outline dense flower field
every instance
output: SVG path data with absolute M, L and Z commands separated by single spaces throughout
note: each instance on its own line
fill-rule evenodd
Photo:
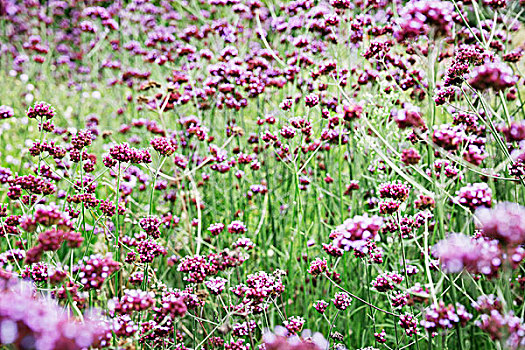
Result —
M 327 350 L 332 349 L 525 349 L 525 96 L 522 54 L 525 50 L 525 0 L 299 0 L 278 2 L 271 0 L 0 0 L 0 347 L 41 350 L 102 348 L 113 349 Z

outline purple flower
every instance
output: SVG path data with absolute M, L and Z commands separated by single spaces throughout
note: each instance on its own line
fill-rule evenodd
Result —
M 208 228 L 208 231 L 214 236 L 216 236 L 220 234 L 224 229 L 224 224 L 220 223 L 213 223 L 215 224 L 211 224 Z
M 405 331 L 406 335 L 410 337 L 418 333 L 417 326 L 417 320 L 413 315 L 409 314 L 405 314 L 400 316 L 399 317 L 399 323 L 398 323 Z
M 217 295 L 221 294 L 224 291 L 227 281 L 226 279 L 219 277 L 215 278 L 213 278 L 205 282 L 206 287 L 209 289 L 212 294 Z
M 38 297 L 35 291 L 27 284 L 12 280 L 2 280 L 0 282 L 0 323 L 2 331 L 0 343 L 4 345 L 13 344 L 24 344 L 24 348 L 49 349 L 73 349 L 78 350 L 94 346 L 108 346 L 111 338 L 111 329 L 104 321 L 91 318 L 86 315 L 83 323 L 78 322 L 68 316 L 66 312 L 50 299 Z
M 337 292 L 332 300 L 332 301 L 335 307 L 339 310 L 346 310 L 350 305 L 352 301 L 352 298 L 345 292 Z
M 525 256 L 525 250 L 521 247 L 513 247 L 509 249 L 503 250 L 497 240 L 489 240 L 486 238 L 473 238 L 460 234 L 452 234 L 444 240 L 437 243 L 433 249 L 433 253 L 440 261 L 445 272 L 450 273 L 457 273 L 465 269 L 471 273 L 485 275 L 489 278 L 497 276 L 500 268 L 506 265 L 503 262 L 508 261 L 513 268 L 516 268 Z
M 290 334 L 285 327 L 277 326 L 273 332 L 266 329 L 263 334 L 263 344 L 265 350 L 279 350 L 283 349 L 294 350 L 321 350 L 326 349 L 329 345 L 328 341 L 319 333 L 312 334 L 312 332 L 308 330 L 303 331 L 300 336 L 296 334 Z
M 74 272 L 78 272 L 79 280 L 86 290 L 93 289 L 100 289 L 105 280 L 109 278 L 112 273 L 120 269 L 120 263 L 114 261 L 109 254 L 105 256 L 99 255 L 91 255 L 90 257 L 86 257 L 74 268 Z
M 434 304 L 427 308 L 424 313 L 424 319 L 420 322 L 421 326 L 427 330 L 432 336 L 436 335 L 439 330 L 448 330 L 459 324 L 464 326 L 473 316 L 467 312 L 464 306 L 457 303 L 455 308 L 452 304 L 445 306 L 444 302 L 440 301 L 437 305 Z
M 256 328 L 256 322 L 252 320 L 241 323 L 238 323 L 233 325 L 233 329 L 232 331 L 233 335 L 238 337 L 247 336 L 254 332 Z
M 405 4 L 399 13 L 399 18 L 397 22 L 398 27 L 393 34 L 399 42 L 409 39 L 416 39 L 422 35 L 429 35 L 431 31 L 436 36 L 448 36 L 451 32 L 455 15 L 455 11 L 454 4 L 448 1 L 430 0 L 415 0 Z
M 14 111 L 12 107 L 4 105 L 0 105 L 0 120 L 10 118 L 14 116 Z
M 304 318 L 297 316 L 292 316 L 287 319 L 284 321 L 284 325 L 290 334 L 295 334 L 299 333 L 302 329 L 305 322 Z
M 481 66 L 474 68 L 468 83 L 475 89 L 482 91 L 491 89 L 497 92 L 513 86 L 517 83 L 517 78 L 514 74 L 511 68 L 500 62 L 493 63 L 489 62 Z
M 28 118 L 40 119 L 44 120 L 44 119 L 48 120 L 53 118 L 55 115 L 55 110 L 48 104 L 44 102 L 37 102 L 33 107 L 29 107 L 27 113 Z
M 493 209 L 484 208 L 480 208 L 474 213 L 479 220 L 480 224 L 479 224 L 484 236 L 497 240 L 502 244 L 508 246 L 513 246 L 520 245 L 525 243 L 525 207 L 519 205 L 515 203 L 506 202 L 496 205 Z
M 333 230 L 330 237 L 334 237 L 334 244 L 338 247 L 347 251 L 354 249 L 360 251 L 366 248 L 367 241 L 376 239 L 379 231 L 383 223 L 383 219 L 378 216 L 370 217 L 366 214 L 362 216 L 358 215 L 352 218 L 345 220 L 343 224 L 336 227 L 334 231 Z
M 247 229 L 243 222 L 238 220 L 231 222 L 228 226 L 228 232 L 231 233 L 239 234 L 243 234 L 248 231 L 247 230 Z
M 482 207 L 490 208 L 492 205 L 492 191 L 489 186 L 485 183 L 474 183 L 463 187 L 456 193 L 456 197 L 454 199 L 454 203 L 460 204 L 469 208 L 472 210 Z
M 312 261 L 308 270 L 308 273 L 312 274 L 313 276 L 317 276 L 326 272 L 328 268 L 326 259 L 323 259 L 317 258 L 313 261 Z
M 316 311 L 322 314 L 325 312 L 329 305 L 329 303 L 323 300 L 319 300 L 315 302 L 314 305 L 313 305 Z

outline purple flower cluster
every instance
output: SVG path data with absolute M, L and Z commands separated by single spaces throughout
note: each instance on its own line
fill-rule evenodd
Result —
M 214 236 L 216 236 L 220 234 L 224 229 L 225 228 L 224 224 L 220 223 L 213 223 L 215 224 L 212 224 L 208 227 L 208 231 Z
M 412 128 L 420 130 L 425 131 L 427 127 L 422 117 L 422 114 L 419 108 L 413 105 L 409 104 L 405 104 L 403 109 L 393 111 L 392 114 L 397 125 L 401 129 Z
M 393 33 L 399 42 L 409 39 L 416 39 L 423 35 L 442 36 L 446 36 L 450 35 L 455 17 L 455 10 L 453 4 L 447 1 L 433 0 L 429 1 L 413 0 L 406 4 L 399 13 L 399 18 L 397 22 L 398 29 Z
M 55 115 L 55 111 L 53 107 L 50 105 L 44 102 L 37 102 L 33 107 L 29 107 L 26 114 L 28 118 L 33 119 L 48 120 L 52 119 Z
M 482 231 L 484 236 L 499 241 L 502 245 L 511 247 L 521 245 L 525 243 L 525 208 L 515 203 L 505 202 L 504 203 L 500 203 L 491 209 L 485 208 L 479 208 L 475 213 L 479 221 L 479 225 Z
M 273 332 L 266 330 L 263 335 L 263 344 L 265 350 L 280 350 L 284 349 L 291 350 L 321 350 L 326 349 L 329 345 L 328 341 L 324 338 L 322 334 L 318 333 L 313 334 L 308 330 L 303 331 L 301 335 L 293 334 L 289 334 L 288 330 L 284 327 L 276 327 Z
M 327 309 L 329 305 L 329 303 L 324 300 L 319 300 L 315 302 L 314 305 L 315 310 L 321 314 L 323 314 Z
M 243 310 L 257 314 L 263 312 L 269 306 L 265 303 L 269 298 L 278 296 L 282 294 L 284 290 L 284 286 L 278 274 L 270 275 L 263 271 L 261 271 L 247 276 L 246 283 L 237 285 L 231 288 L 232 293 L 241 298 L 240 304 L 236 306 L 236 309 Z
M 169 315 L 172 317 L 183 317 L 186 313 L 189 308 L 193 308 L 194 304 L 191 300 L 192 300 L 194 296 L 193 294 L 174 292 L 176 293 L 168 292 L 162 296 L 161 303 L 161 308 L 156 308 L 155 311 L 163 315 Z M 198 302 L 196 303 L 198 306 Z
M 421 156 L 419 152 L 414 148 L 410 148 L 406 149 L 403 149 L 402 152 L 401 157 L 401 161 L 406 165 L 414 165 L 419 163 L 421 159 Z
M 473 69 L 471 76 L 468 82 L 474 89 L 483 91 L 491 89 L 497 92 L 506 89 L 515 85 L 517 81 L 517 77 L 513 73 L 512 69 L 503 63 L 493 63 L 489 62 Z
M 392 306 L 395 308 L 401 308 L 407 305 L 408 303 L 408 297 L 409 297 L 408 293 L 400 292 L 394 292 L 394 293 L 391 298 Z
M 138 243 L 137 248 L 137 252 L 139 255 L 139 261 L 142 263 L 149 263 L 153 262 L 156 257 L 167 254 L 166 248 L 159 243 L 152 239 L 146 239 L 148 240 L 143 240 Z
M 403 202 L 408 198 L 410 191 L 410 187 L 406 184 L 399 182 L 393 182 L 391 183 L 383 183 L 378 186 L 378 191 L 381 198 L 387 198 L 398 201 Z
M 120 269 L 120 264 L 112 259 L 112 256 L 109 254 L 105 256 L 99 255 L 92 255 L 83 259 L 78 265 L 74 267 L 74 272 L 78 273 L 79 282 L 83 285 L 85 289 L 100 289 L 102 285 L 112 274 Z
M 386 343 L 387 339 L 386 338 L 386 333 L 384 329 L 380 331 L 382 332 L 376 333 L 378 332 L 374 333 L 374 337 L 376 341 L 380 344 L 382 344 Z
M 352 218 L 346 220 L 332 231 L 331 235 L 334 239 L 334 244 L 341 249 L 347 251 L 354 250 L 361 251 L 366 250 L 368 240 L 369 241 L 374 241 L 377 237 L 377 235 L 383 224 L 383 219 L 378 216 L 369 217 L 366 213 L 365 215 L 358 215 Z
M 492 191 L 487 183 L 474 183 L 463 187 L 456 193 L 456 197 L 454 198 L 454 202 L 462 205 L 469 208 L 473 211 L 480 207 L 489 208 L 492 206 Z
M 175 143 L 171 140 L 165 137 L 155 137 L 157 138 L 153 138 L 150 142 L 151 146 L 161 155 L 166 157 L 170 156 L 175 152 L 177 148 Z
M 378 276 L 372 283 L 373 288 L 377 290 L 379 292 L 386 292 L 394 289 L 394 285 L 397 284 L 401 283 L 403 279 L 403 277 L 396 272 L 391 272 L 389 273 L 384 273 Z
M 476 301 L 471 304 L 478 312 L 485 313 L 489 313 L 494 310 L 501 312 L 503 309 L 503 305 L 500 299 L 492 294 L 487 295 L 481 295 Z
M 110 167 L 115 166 L 116 162 L 125 163 L 139 164 L 144 163 L 151 163 L 152 161 L 151 156 L 148 150 L 144 149 L 138 149 L 131 147 L 126 143 L 113 146 L 110 150 L 109 153 L 110 158 L 106 157 L 104 160 L 106 166 Z
M 317 276 L 322 274 L 328 270 L 328 267 L 326 259 L 323 259 L 317 258 L 313 261 L 312 261 L 308 270 L 308 273 L 312 274 L 313 276 Z
M 239 234 L 243 234 L 247 232 L 247 228 L 243 222 L 237 220 L 230 223 L 227 228 L 229 233 Z
M 134 312 L 139 312 L 151 308 L 154 304 L 154 298 L 155 296 L 153 292 L 149 292 L 138 290 L 128 289 L 124 291 L 124 295 L 119 299 L 115 297 L 109 305 L 110 309 L 113 313 L 124 314 L 130 314 Z
M 513 121 L 508 125 L 504 125 L 500 126 L 499 130 L 504 134 L 506 139 L 508 143 L 515 142 L 519 142 L 523 140 L 525 140 L 525 124 L 523 121 L 517 122 L 518 121 Z
M 347 292 L 339 292 L 335 294 L 333 299 L 332 300 L 333 303 L 336 308 L 336 309 L 344 311 L 345 310 L 351 305 L 352 299 Z
M 402 327 L 401 328 L 405 330 L 406 335 L 410 337 L 417 334 L 418 333 L 417 324 L 417 320 L 413 315 L 409 314 L 399 315 L 399 320 L 398 324 Z
M 525 343 L 525 325 L 520 317 L 516 316 L 512 311 L 508 313 L 502 313 L 498 310 L 493 309 L 481 315 L 480 319 L 475 322 L 476 326 L 489 335 L 492 340 L 501 340 L 507 348 L 515 350 L 522 348 Z
M 297 316 L 292 316 L 283 322 L 286 329 L 288 330 L 289 334 L 295 334 L 299 333 L 302 329 L 304 325 L 305 321 L 304 318 Z
M 255 321 L 252 320 L 241 323 L 233 324 L 232 329 L 233 327 L 232 332 L 234 336 L 242 337 L 243 336 L 247 336 L 251 334 L 255 331 L 256 327 L 257 326 Z
M 520 262 L 525 258 L 525 250 L 520 247 L 503 250 L 496 240 L 487 240 L 483 238 L 474 238 L 459 234 L 452 234 L 447 238 L 439 242 L 435 246 L 432 253 L 439 258 L 445 272 L 450 273 L 458 273 L 465 269 L 471 273 L 476 274 L 482 274 L 490 278 L 497 276 L 500 269 L 505 266 L 505 261 L 508 261 L 513 267 L 517 267 Z
M 228 281 L 226 279 L 219 277 L 215 278 L 213 278 L 205 282 L 205 284 L 208 289 L 212 294 L 217 295 L 221 294 L 224 290 Z
M 1 333 L 0 344 L 5 345 L 12 344 L 18 348 L 29 349 L 64 349 L 81 350 L 89 347 L 98 348 L 107 346 L 111 337 L 111 330 L 104 321 L 85 317 L 83 323 L 71 318 L 59 307 L 52 300 L 36 296 L 34 290 L 28 285 L 15 281 L 0 281 L 0 317 Z
M 432 141 L 438 146 L 448 151 L 457 151 L 465 139 L 465 135 L 464 131 L 461 127 L 453 126 L 447 124 L 443 124 L 439 126 L 435 126 L 432 136 Z
M 227 269 L 236 267 L 241 265 L 247 258 L 246 254 L 242 254 L 239 250 L 231 251 L 228 248 L 218 253 L 211 253 L 207 256 L 198 255 L 192 256 L 186 256 L 181 260 L 177 269 L 179 271 L 188 274 L 183 279 L 191 283 L 203 283 L 206 277 L 216 275 L 219 271 L 223 271 Z
M 161 224 L 161 220 L 158 217 L 154 216 L 149 216 L 140 220 L 139 224 L 142 229 L 147 233 L 147 235 L 153 238 L 159 238 L 161 233 L 160 232 L 159 228 Z
M 236 240 L 233 244 L 233 247 L 236 248 L 242 248 L 246 250 L 247 251 L 251 250 L 255 248 L 255 244 L 251 239 L 244 237 L 240 237 L 240 238 Z
M 238 340 L 233 340 L 228 343 L 225 343 L 224 346 L 224 350 L 248 350 L 250 349 L 250 345 L 248 344 L 244 344 L 245 340 L 244 339 L 240 339 Z
M 14 111 L 12 107 L 4 105 L 0 105 L 0 120 L 10 118 L 14 116 Z
M 465 326 L 467 322 L 473 318 L 472 314 L 468 313 L 463 305 L 457 304 L 455 308 L 452 304 L 445 306 L 444 302 L 440 301 L 437 305 L 434 304 L 425 310 L 424 317 L 420 324 L 424 328 L 433 336 L 435 336 L 439 330 L 447 330 L 452 328 L 457 325 Z

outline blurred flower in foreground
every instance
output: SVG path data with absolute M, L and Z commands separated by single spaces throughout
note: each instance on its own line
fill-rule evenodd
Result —
M 481 224 L 483 235 L 489 238 L 497 240 L 503 245 L 511 246 L 525 244 L 525 207 L 519 205 L 515 203 L 507 202 L 499 204 L 492 209 L 484 208 L 479 208 L 475 213 Z
M 510 67 L 502 63 L 498 62 L 492 63 L 490 62 L 478 67 L 473 70 L 469 84 L 474 88 L 481 91 L 491 89 L 495 91 L 500 91 L 515 85 L 518 79 L 517 78 Z
M 458 273 L 465 269 L 471 273 L 478 274 L 482 274 L 490 278 L 498 276 L 499 269 L 509 264 L 512 268 L 516 268 L 525 256 L 525 251 L 522 247 L 502 249 L 497 240 L 488 240 L 482 237 L 478 238 L 471 237 L 461 234 L 451 234 L 451 235 L 437 243 L 433 249 L 433 254 L 440 259 L 443 270 L 448 273 Z
M 329 344 L 328 342 L 321 333 L 313 333 L 309 330 L 304 330 L 301 334 L 301 336 L 295 335 L 290 335 L 286 328 L 277 325 L 273 332 L 266 330 L 263 336 L 264 348 L 267 350 L 323 350 L 327 348 Z
M 82 323 L 77 321 L 50 299 L 40 298 L 29 284 L 21 282 L 14 278 L 0 279 L 0 345 L 14 344 L 15 348 L 22 349 L 50 350 L 55 349 L 68 350 L 83 349 L 91 347 L 105 347 L 111 338 L 111 332 L 104 322 L 85 317 Z

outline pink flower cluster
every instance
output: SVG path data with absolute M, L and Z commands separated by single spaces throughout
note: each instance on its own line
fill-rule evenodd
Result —
M 125 163 L 139 164 L 144 163 L 151 163 L 152 161 L 151 155 L 147 149 L 138 149 L 131 147 L 127 143 L 123 143 L 113 146 L 109 151 L 109 158 L 107 155 L 104 159 L 105 165 L 109 167 L 115 166 L 116 162 Z
M 487 183 L 474 183 L 463 187 L 457 191 L 456 196 L 454 199 L 454 202 L 462 205 L 474 210 L 481 207 L 490 208 L 492 205 L 492 191 Z
M 50 105 L 44 102 L 37 102 L 33 107 L 29 107 L 27 111 L 27 114 L 28 118 L 35 119 L 48 120 L 52 119 L 55 115 L 55 111 L 53 107 Z
M 378 191 L 381 198 L 387 198 L 398 201 L 403 202 L 408 198 L 410 191 L 410 186 L 406 184 L 399 182 L 393 182 L 391 183 L 383 183 L 378 186 Z
M 73 272 L 78 273 L 78 277 L 80 282 L 86 290 L 93 289 L 100 289 L 102 285 L 112 274 L 120 269 L 120 263 L 113 260 L 111 254 L 104 256 L 97 254 L 86 257 L 78 264 L 74 268 Z
M 386 292 L 394 289 L 394 285 L 402 282 L 403 277 L 396 272 L 388 272 L 380 275 L 376 277 L 376 278 L 372 283 L 373 288 L 380 292 Z
M 270 275 L 263 271 L 261 271 L 254 274 L 247 275 L 246 284 L 240 284 L 231 288 L 232 293 L 241 298 L 241 303 L 235 307 L 241 310 L 245 310 L 257 314 L 263 312 L 268 306 L 265 302 L 270 298 L 279 296 L 284 290 L 284 285 L 281 280 L 279 274 Z
M 346 220 L 332 231 L 331 236 L 334 240 L 334 244 L 338 247 L 346 251 L 353 250 L 361 251 L 366 250 L 367 242 L 370 241 L 374 241 L 377 237 L 377 235 L 383 224 L 383 219 L 378 216 L 374 216 L 370 217 L 366 214 L 362 215 L 358 215 Z
M 154 304 L 154 300 L 155 294 L 152 292 L 138 290 L 126 289 L 123 296 L 119 300 L 118 298 L 114 298 L 109 305 L 110 305 L 110 311 L 120 314 L 130 314 L 134 312 L 139 312 L 151 308 Z
M 439 330 L 447 330 L 452 328 L 457 325 L 465 326 L 467 322 L 472 319 L 473 315 L 467 312 L 464 306 L 457 303 L 455 308 L 452 304 L 445 306 L 444 302 L 440 301 L 437 305 L 433 304 L 425 310 L 424 317 L 420 324 L 424 328 L 433 336 L 435 336 Z
M 328 268 L 326 259 L 324 259 L 316 258 L 315 260 L 311 262 L 308 272 L 314 276 L 316 276 L 322 274 L 327 271 Z
M 333 303 L 336 308 L 336 309 L 344 311 L 345 310 L 351 305 L 352 299 L 347 292 L 339 292 L 335 294 L 333 299 L 332 300 Z

